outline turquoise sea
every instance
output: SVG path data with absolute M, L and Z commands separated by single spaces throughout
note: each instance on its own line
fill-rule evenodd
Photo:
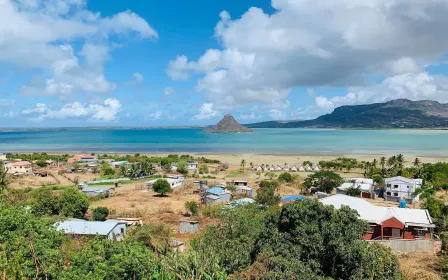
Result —
M 83 151 L 94 152 L 169 152 L 178 153 L 182 152 L 207 153 L 248 153 L 271 154 L 395 154 L 399 153 L 426 156 L 448 156 L 448 131 L 438 130 L 343 130 L 321 129 L 256 129 L 255 133 L 237 134 L 205 134 L 198 128 L 190 128 L 176 129 L 76 129 L 0 132 L 0 152 L 18 151 L 41 152 L 79 152 Z

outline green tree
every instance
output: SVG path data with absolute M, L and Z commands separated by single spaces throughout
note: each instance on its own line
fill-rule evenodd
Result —
M 109 166 L 103 169 L 103 175 L 106 176 L 111 176 L 115 175 L 115 170 L 113 169 Z
M 267 172 L 263 175 L 266 177 L 268 177 L 271 181 L 275 176 L 276 178 L 276 174 L 273 172 Z
M 104 221 L 106 220 L 108 215 L 109 215 L 109 209 L 106 207 L 97 207 L 92 210 L 92 217 L 94 221 Z
M 85 195 L 74 188 L 69 188 L 63 192 L 59 199 L 60 210 L 60 214 L 67 217 L 84 218 L 89 206 L 89 200 Z
M 349 187 L 346 191 L 346 195 L 355 197 L 359 197 L 361 196 L 361 192 L 362 192 L 360 188 L 359 187 L 351 186 L 353 187 Z
M 179 161 L 177 164 L 177 171 L 182 174 L 186 174 L 188 173 L 188 169 L 189 165 L 186 161 Z
M 197 216 L 199 213 L 199 204 L 195 201 L 187 201 L 185 204 L 185 208 L 192 214 L 190 215 Z
M 294 180 L 293 176 L 289 173 L 287 172 L 283 172 L 285 173 L 281 173 L 278 177 L 278 180 L 284 182 L 293 182 Z
M 128 177 L 129 175 L 127 168 L 123 165 L 121 167 L 120 165 L 119 171 L 119 175 L 123 177 Z
M 242 167 L 243 172 L 244 172 L 245 166 L 246 165 L 246 161 L 243 159 L 240 164 L 241 169 Z
M 49 215 L 58 215 L 60 211 L 60 204 L 58 200 L 52 193 L 50 190 L 46 190 L 39 193 L 36 198 L 32 203 L 31 208 L 33 213 L 38 216 Z
M 199 167 L 199 174 L 208 174 L 209 172 L 208 165 L 206 164 L 201 164 Z
M 319 191 L 323 192 L 330 193 L 337 187 L 343 183 L 344 181 L 341 176 L 331 171 L 318 171 L 308 176 L 305 180 L 303 184 L 306 190 L 310 191 L 312 188 Z
M 46 167 L 47 165 L 46 161 L 44 160 L 38 160 L 36 163 L 37 166 L 43 168 L 41 167 Z
M 8 188 L 7 173 L 8 170 L 5 168 L 3 162 L 0 161 L 0 201 L 3 197 L 3 196 L 6 192 Z
M 261 172 L 260 171 L 256 171 L 256 174 L 258 177 L 259 180 L 261 176 Z
M 277 193 L 279 186 L 278 182 L 274 181 L 261 181 L 259 187 L 257 191 L 256 201 L 260 204 L 266 207 L 274 206 L 279 204 L 281 200 L 281 198 Z
M 312 162 L 308 160 L 304 161 L 303 162 L 303 166 L 308 165 L 310 165 L 311 167 L 312 163 Z
M 160 196 L 164 196 L 167 192 L 168 193 L 172 192 L 172 189 L 168 181 L 164 179 L 159 179 L 154 183 L 153 188 L 153 189 L 155 192 L 160 194 Z

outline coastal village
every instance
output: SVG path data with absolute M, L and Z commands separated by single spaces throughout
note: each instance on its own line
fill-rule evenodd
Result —
M 9 181 L 9 189 L 25 189 L 29 191 L 44 190 L 58 194 L 69 188 L 74 188 L 91 200 L 89 210 L 83 219 L 74 218 L 62 219 L 53 226 L 69 235 L 86 236 L 101 236 L 118 241 L 124 239 L 129 228 L 147 224 L 162 223 L 168 225 L 171 231 L 170 243 L 174 250 L 188 250 L 189 241 L 200 233 L 208 226 L 219 222 L 218 212 L 249 204 L 262 204 L 259 195 L 263 182 L 276 183 L 275 195 L 279 196 L 278 206 L 283 207 L 298 200 L 315 200 L 338 209 L 346 206 L 357 211 L 359 218 L 369 225 L 363 239 L 369 242 L 378 242 L 401 254 L 420 254 L 432 261 L 436 253 L 442 251 L 440 237 L 435 233 L 436 225 L 428 210 L 422 207 L 422 197 L 428 197 L 425 191 L 429 187 L 422 178 L 408 178 L 402 175 L 380 178 L 368 173 L 375 169 L 386 169 L 384 157 L 371 163 L 358 161 L 352 158 L 339 158 L 327 161 L 314 161 L 306 160 L 302 162 L 277 164 L 248 162 L 243 158 L 240 163 L 229 163 L 214 159 L 187 155 L 113 155 L 82 152 L 74 155 L 24 154 L 1 153 L 0 158 Z M 389 168 L 421 168 L 425 165 L 417 159 L 413 162 L 405 162 L 402 155 L 389 158 Z M 92 209 L 105 206 L 108 210 L 107 220 L 101 221 L 92 220 Z M 444 190 L 434 195 L 444 198 Z M 319 185 L 320 180 L 327 181 Z

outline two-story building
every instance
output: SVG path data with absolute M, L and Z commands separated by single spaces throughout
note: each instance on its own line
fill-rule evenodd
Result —
M 415 194 L 416 190 L 421 187 L 423 183 L 423 179 L 410 179 L 400 176 L 396 176 L 398 177 L 386 178 L 385 181 L 384 196 L 385 200 L 390 201 L 395 201 L 406 200 L 406 202 L 411 204 L 419 201 L 419 195 Z
M 5 167 L 7 171 L 7 173 L 11 174 L 20 175 L 34 175 L 33 169 L 31 163 L 27 161 L 21 161 L 17 162 L 9 162 L 5 164 Z

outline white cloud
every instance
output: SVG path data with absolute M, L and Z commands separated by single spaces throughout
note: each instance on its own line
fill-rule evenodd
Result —
M 308 96 L 310 97 L 314 97 L 315 96 L 315 92 L 313 88 L 308 88 L 307 91 Z
M 261 116 L 259 115 L 257 115 L 253 112 L 252 112 L 245 114 L 243 113 L 239 115 L 239 118 L 245 120 L 252 120 L 261 118 Z
M 135 83 L 140 84 L 142 84 L 144 82 L 144 78 L 143 74 L 136 72 L 137 73 L 133 73 L 133 78 Z
M 371 77 L 419 73 L 427 66 L 437 61 L 448 49 L 448 38 L 443 27 L 448 24 L 448 6 L 446 0 L 422 1 L 382 0 L 374 1 L 345 0 L 341 1 L 287 0 L 273 0 L 272 5 L 276 12 L 269 14 L 258 8 L 251 8 L 239 18 L 233 20 L 227 12 L 220 13 L 221 19 L 215 27 L 215 35 L 223 49 L 208 49 L 198 60 L 189 60 L 185 55 L 180 55 L 168 64 L 167 73 L 174 80 L 187 80 L 192 74 L 201 75 L 197 83 L 197 90 L 205 92 L 206 102 L 215 104 L 219 110 L 256 102 L 269 103 L 275 101 L 285 100 L 293 87 L 338 86 L 363 86 Z
M 146 120 L 153 121 L 161 119 L 162 115 L 162 112 L 158 111 L 155 112 L 150 114 L 146 117 Z
M 8 111 L 10 112 L 7 112 L 4 114 L 4 118 L 9 119 L 13 118 L 17 115 L 12 111 Z
M 268 115 L 273 119 L 276 120 L 280 120 L 285 119 L 285 115 L 284 112 L 281 111 L 276 109 L 272 109 L 268 111 Z
M 4 107 L 11 106 L 15 104 L 15 101 L 10 99 L 8 99 L 0 98 L 0 107 Z
M 208 119 L 222 115 L 220 114 L 222 113 L 214 109 L 214 104 L 212 103 L 203 103 L 201 106 L 199 113 L 192 118 L 195 120 L 203 120 Z
M 176 90 L 174 88 L 170 87 L 166 87 L 164 90 L 164 94 L 165 96 L 169 96 L 175 94 L 176 92 Z
M 89 116 L 92 120 L 110 122 L 118 119 L 117 113 L 121 111 L 122 104 L 117 99 L 113 98 L 107 98 L 103 104 L 82 104 L 79 102 L 75 102 L 63 105 L 60 109 L 54 109 L 47 104 L 39 103 L 33 108 L 29 108 L 22 111 L 23 115 L 30 115 L 29 120 L 41 121 L 49 119 L 63 119 L 85 117 Z
M 21 68 L 39 70 L 38 75 L 47 77 L 34 79 L 20 89 L 21 93 L 31 95 L 65 95 L 79 90 L 89 92 L 107 92 L 114 89 L 115 85 L 107 80 L 103 73 L 103 65 L 109 54 L 109 38 L 119 35 L 121 40 L 128 34 L 134 34 L 141 38 L 158 38 L 157 32 L 142 18 L 130 11 L 124 11 L 108 17 L 102 17 L 100 13 L 96 13 L 89 11 L 85 0 L 58 0 L 46 1 L 24 0 L 0 0 L 0 65 L 16 66 Z M 78 52 L 73 49 L 74 42 L 78 45 L 83 44 L 82 49 Z M 49 72 L 52 76 L 47 76 Z

